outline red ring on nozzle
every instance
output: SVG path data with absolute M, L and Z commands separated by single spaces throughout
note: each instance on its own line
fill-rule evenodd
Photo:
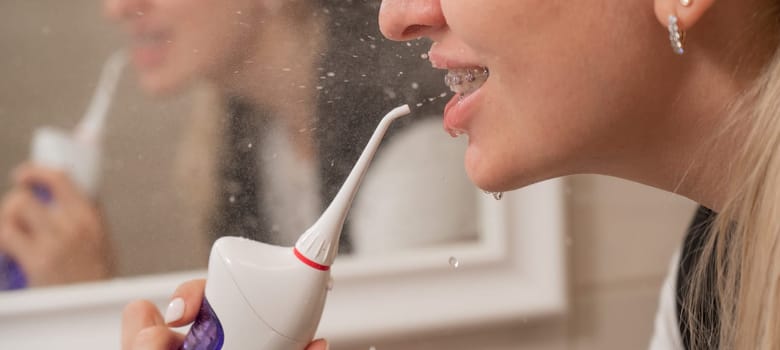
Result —
M 328 271 L 330 268 L 330 266 L 322 265 L 315 262 L 309 259 L 297 250 L 297 248 L 294 248 L 293 250 L 296 257 L 304 263 L 309 266 L 318 270 L 324 271 Z

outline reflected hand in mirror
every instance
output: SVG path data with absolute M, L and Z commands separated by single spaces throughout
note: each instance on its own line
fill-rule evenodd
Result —
M 10 257 L 18 264 L 26 279 L 27 285 L 32 287 L 95 280 L 110 277 L 113 271 L 112 251 L 99 209 L 91 199 L 78 189 L 64 173 L 27 163 L 18 167 L 13 174 L 13 188 L 3 196 L 0 212 L 0 251 Z M 45 187 L 51 194 L 50 200 L 44 200 L 33 191 L 36 186 Z

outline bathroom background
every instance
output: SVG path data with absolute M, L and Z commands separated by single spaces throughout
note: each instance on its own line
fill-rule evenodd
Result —
M 632 349 L 646 347 L 652 327 L 659 287 L 695 207 L 690 201 L 636 184 L 599 176 L 584 175 L 565 178 L 566 234 L 565 243 L 569 305 L 566 314 L 543 319 L 522 319 L 467 328 L 424 333 L 335 347 L 342 349 L 475 349 Z M 103 209 L 116 259 L 118 277 L 204 269 L 212 237 L 205 234 L 203 218 L 191 202 L 192 188 L 178 176 L 192 118 L 203 111 L 204 92 L 197 84 L 176 94 L 159 98 L 143 91 L 129 66 L 121 80 L 105 132 L 103 173 L 98 201 Z M 106 20 L 98 0 L 76 0 L 67 2 L 7 0 L 0 3 L 0 74 L 3 78 L 0 93 L 0 177 L 8 179 L 13 168 L 28 158 L 34 129 L 44 125 L 71 129 L 83 114 L 93 92 L 103 61 L 127 41 L 117 25 Z M 449 194 L 461 199 L 462 220 L 454 223 L 460 232 L 442 231 L 438 240 L 426 242 L 408 240 L 394 248 L 396 252 L 449 241 L 465 242 L 479 240 L 473 203 L 480 193 L 469 186 L 458 166 L 462 142 L 452 140 L 442 132 L 438 136 L 444 145 L 423 143 L 427 148 L 439 150 L 435 169 L 409 167 L 406 177 L 421 176 L 452 189 Z M 423 103 L 422 112 L 441 110 L 443 83 L 423 58 L 426 44 L 413 47 L 381 42 L 379 50 L 393 53 L 394 64 L 368 57 L 365 65 L 385 63 L 404 67 L 394 79 L 381 78 L 389 88 L 380 90 L 384 103 L 390 106 L 409 101 Z M 412 193 L 400 198 L 424 198 L 433 206 L 453 200 L 426 193 Z M 367 15 L 362 11 L 350 11 L 350 0 L 341 5 L 344 18 Z M 348 98 L 342 93 L 362 77 L 355 75 L 334 100 Z M 0 182 L 0 194 L 11 190 L 10 179 Z M 345 44 L 368 48 L 371 44 L 357 40 Z M 322 96 L 315 83 L 303 89 Z M 395 138 L 400 141 L 408 128 L 397 130 Z M 360 33 L 354 38 L 377 35 L 374 27 L 369 34 Z M 328 70 L 316 74 L 331 79 Z M 349 231 L 357 237 L 362 231 L 353 229 Z M 422 227 L 443 227 L 423 223 Z M 543 271 L 546 266 L 532 266 Z

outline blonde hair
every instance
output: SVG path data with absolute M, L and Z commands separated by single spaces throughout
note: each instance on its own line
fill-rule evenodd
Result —
M 713 224 L 691 276 L 691 287 L 684 299 L 683 306 L 688 313 L 689 332 L 692 349 L 717 347 L 727 349 L 780 349 L 780 218 L 780 115 L 780 49 L 775 54 L 750 90 L 746 92 L 734 109 L 734 117 L 728 127 L 730 131 L 748 125 L 742 149 L 734 149 L 739 159 L 730 166 L 728 196 Z M 714 315 L 719 322 L 714 331 L 696 322 Z M 712 297 L 716 302 L 710 303 Z

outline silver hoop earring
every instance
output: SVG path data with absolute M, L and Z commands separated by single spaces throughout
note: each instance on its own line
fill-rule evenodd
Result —
M 674 52 L 679 55 L 683 55 L 685 51 L 684 48 L 684 43 L 685 33 L 680 30 L 678 24 L 678 18 L 674 15 L 669 15 L 669 22 L 668 26 L 670 43 Z

